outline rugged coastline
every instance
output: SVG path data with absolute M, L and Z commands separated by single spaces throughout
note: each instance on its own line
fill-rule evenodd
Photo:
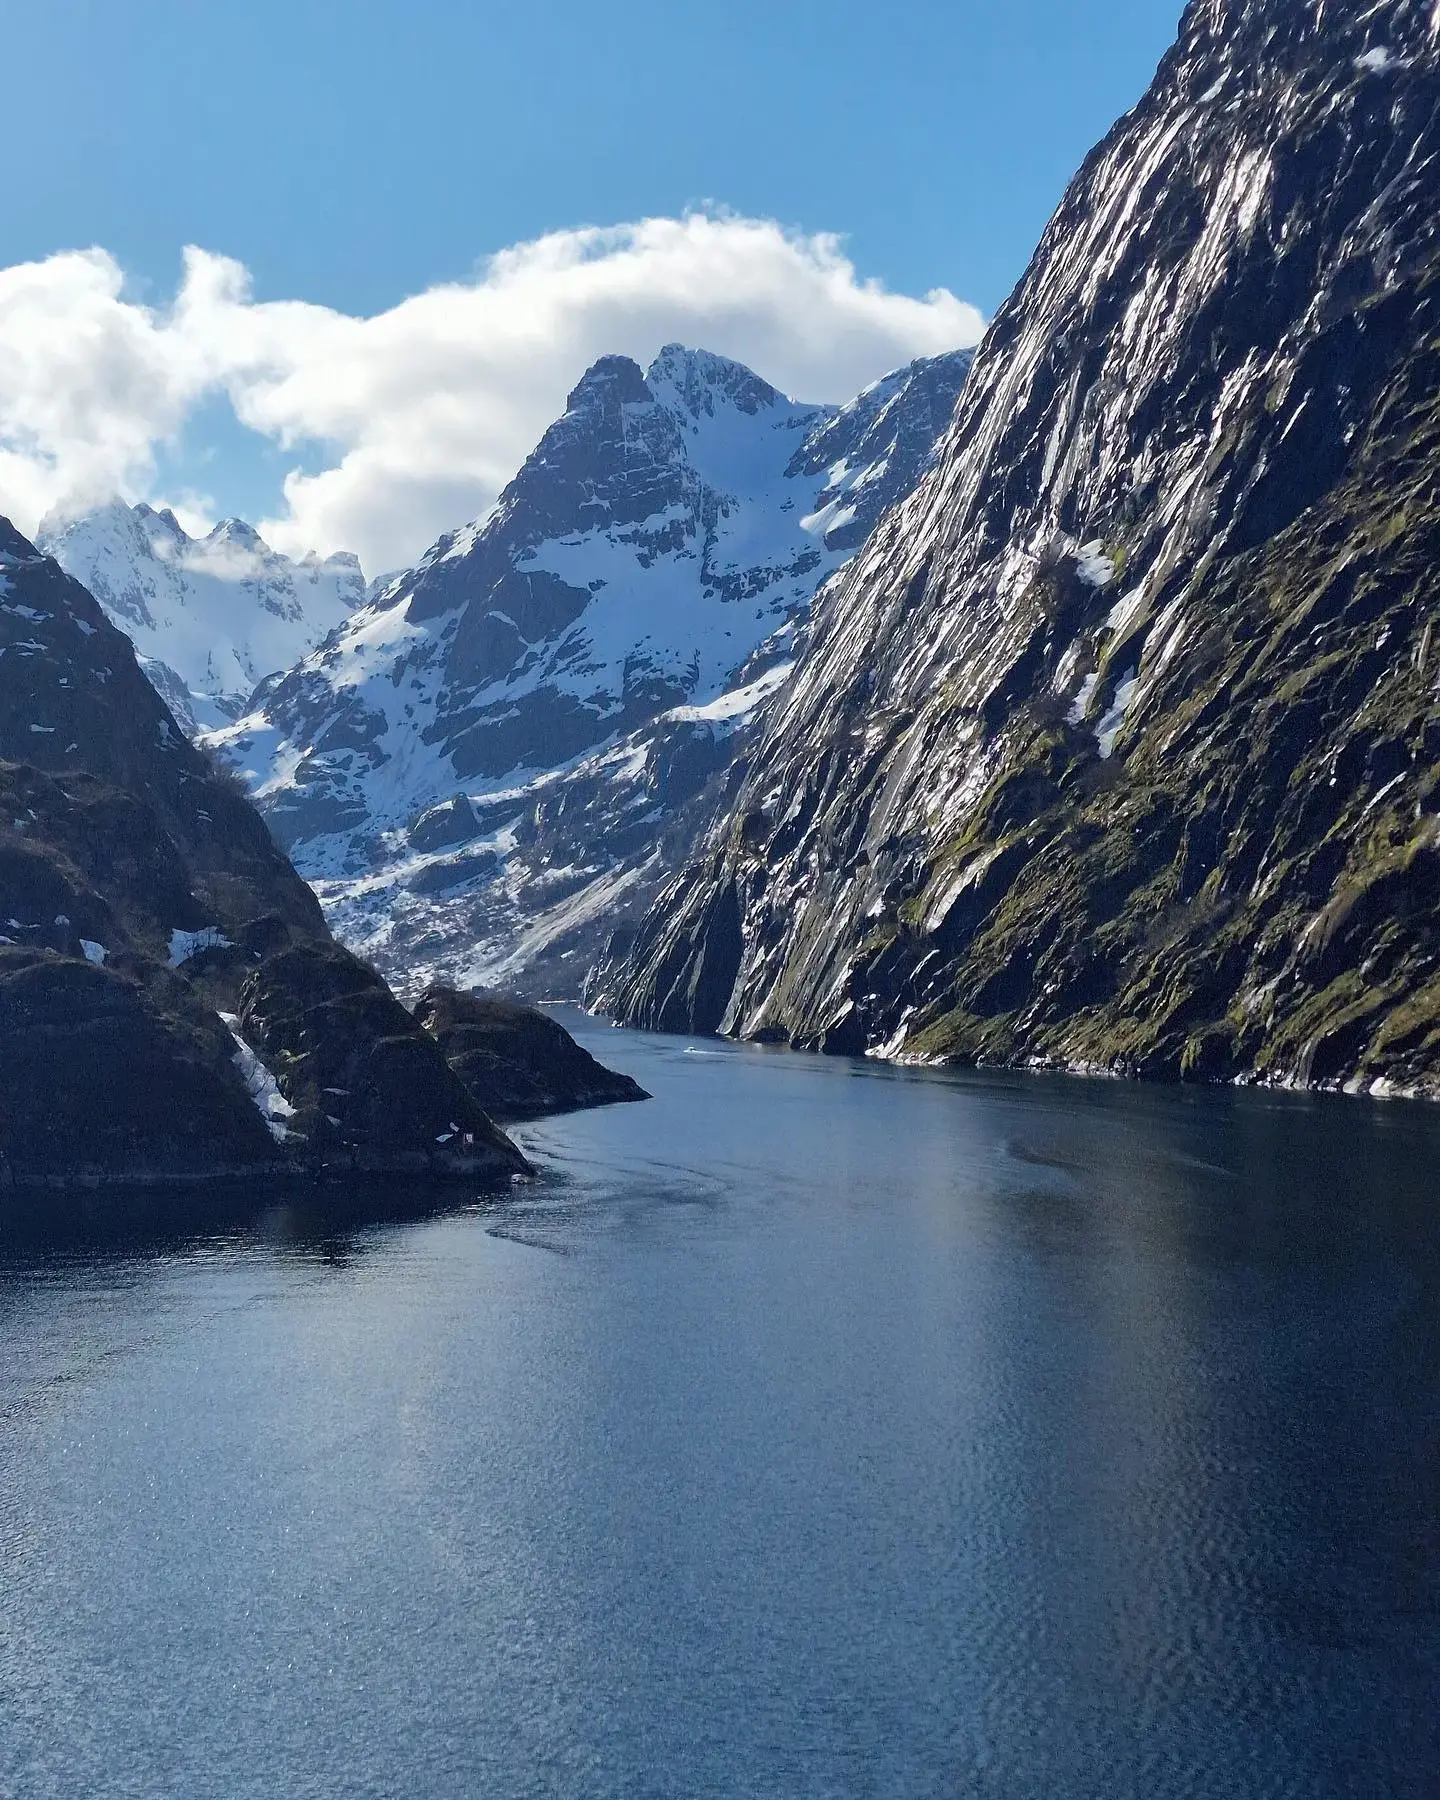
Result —
M 503 1183 L 529 1165 L 379 975 L 332 938 L 315 897 L 278 848 L 239 785 L 190 743 L 93 597 L 7 524 L 0 525 L 0 1189 L 8 1193 L 107 1193 L 275 1182 L 384 1179 Z

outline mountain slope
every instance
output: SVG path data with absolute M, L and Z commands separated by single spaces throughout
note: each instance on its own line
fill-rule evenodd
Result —
M 1318 0 L 1193 0 L 1151 90 L 1084 165 L 1021 285 L 988 332 L 935 471 L 887 520 L 818 613 L 811 648 L 773 712 L 734 812 L 649 918 L 629 961 L 606 972 L 604 994 L 622 1018 L 667 1028 L 722 1030 L 844 1050 L 1440 1091 L 1440 931 L 1433 797 L 1440 743 L 1435 674 L 1440 458 L 1435 400 L 1440 344 L 1440 12 L 1403 0 L 1343 11 Z
M 0 1187 L 144 1184 L 303 1170 L 505 1175 L 525 1165 L 446 1064 L 443 1054 L 371 971 L 334 943 L 317 905 L 233 779 L 222 778 L 188 741 L 140 670 L 130 644 L 83 588 L 0 520 Z
M 187 733 L 224 724 L 239 714 L 264 678 L 288 669 L 364 602 L 365 586 L 358 562 L 348 554 L 293 561 L 271 550 L 251 527 L 236 519 L 225 520 L 203 539 L 191 539 L 171 513 L 141 504 L 132 508 L 117 500 L 78 518 L 43 522 L 36 542 L 100 601 L 110 618 L 134 643 L 145 671 Z
M 842 409 L 796 405 L 739 363 L 670 345 L 645 373 L 624 357 L 603 358 L 586 375 L 490 516 L 442 539 L 417 568 L 390 579 L 371 603 L 263 695 L 258 709 L 206 740 L 244 772 L 274 830 L 313 881 L 341 935 L 413 988 L 437 979 L 525 984 L 572 996 L 616 911 L 643 904 L 686 852 L 742 748 L 745 722 L 786 676 L 817 585 L 847 561 L 885 507 L 916 483 L 952 411 L 970 362 L 968 351 L 926 360 L 890 375 Z

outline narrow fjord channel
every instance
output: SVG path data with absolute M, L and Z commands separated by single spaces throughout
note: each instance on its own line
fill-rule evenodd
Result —
M 1440 1110 L 1300 1096 L 914 1072 L 709 1043 L 618 1034 L 570 1017 L 586 1044 L 656 1097 L 522 1128 L 542 1177 L 509 1198 L 421 1221 L 340 1232 L 256 1232 L 95 1253 L 8 1251 L 0 1267 L 0 1791 L 6 1800 L 173 1795 L 190 1800 L 723 1796 L 1159 1800 L 1428 1794 L 1440 1759 Z

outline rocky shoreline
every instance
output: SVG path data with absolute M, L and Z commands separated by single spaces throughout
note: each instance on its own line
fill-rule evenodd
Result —
M 237 783 L 191 744 L 138 666 L 134 650 L 86 590 L 0 520 L 0 1164 L 6 1192 L 111 1194 L 274 1181 L 351 1180 L 502 1181 L 527 1171 L 527 1162 L 382 977 L 334 939 L 316 902 Z

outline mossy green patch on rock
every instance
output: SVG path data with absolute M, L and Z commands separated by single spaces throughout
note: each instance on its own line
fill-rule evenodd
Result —
M 847 1049 L 1116 1070 L 1168 1078 L 1395 1085 L 1440 1094 L 1434 997 L 1440 968 L 1440 864 L 1431 846 L 1440 777 L 1440 464 L 1440 45 L 1422 8 L 1390 8 L 1396 72 L 1383 88 L 1353 77 L 1369 28 L 1353 8 L 1191 7 L 1152 88 L 1081 170 L 1026 276 L 985 337 L 933 478 L 878 531 L 822 607 L 790 705 L 757 744 L 737 805 L 784 821 L 765 843 L 763 874 L 719 845 L 716 866 L 680 880 L 647 923 L 619 997 L 621 1016 L 644 1023 L 708 961 L 721 1029 Z M 734 892 L 741 930 L 719 949 L 716 894 Z
M 1312 512 L 1267 546 L 1215 568 L 1198 597 L 1216 655 L 1202 679 L 1187 663 L 1149 676 L 1147 719 L 1105 792 L 1058 811 L 1051 802 L 1055 747 L 1037 736 L 1020 741 L 953 843 L 971 859 L 998 850 L 1027 811 L 1039 840 L 960 945 L 948 977 L 954 1006 L 904 1041 L 918 1055 L 1033 1057 L 1199 1079 L 1250 1071 L 1266 1079 L 1339 1082 L 1384 1074 L 1404 1046 L 1407 1085 L 1440 1084 L 1440 1065 L 1426 1061 L 1440 1035 L 1433 974 L 1440 959 L 1440 822 L 1431 811 L 1440 757 L 1440 707 L 1427 643 L 1440 569 L 1440 350 L 1432 334 L 1398 372 L 1350 473 Z M 1265 989 L 1264 1008 L 1246 1013 L 1237 994 Z M 936 857 L 932 885 L 953 856 L 948 846 Z

